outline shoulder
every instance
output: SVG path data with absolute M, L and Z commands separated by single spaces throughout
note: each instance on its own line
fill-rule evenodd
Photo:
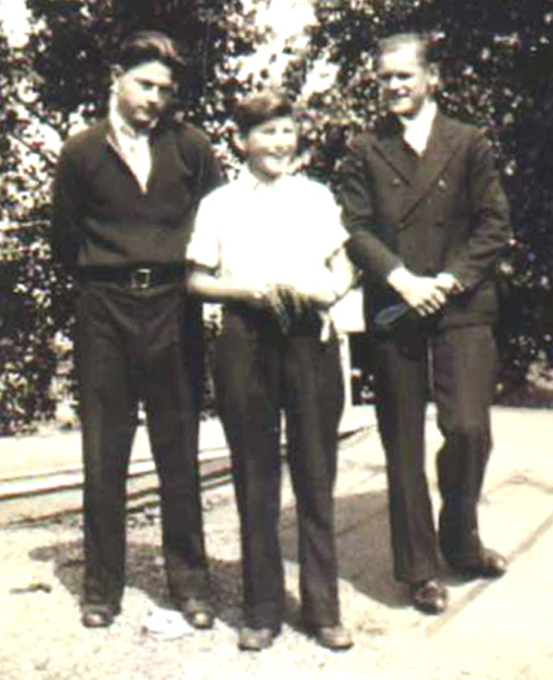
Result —
M 378 137 L 374 129 L 368 129 L 354 135 L 349 139 L 347 146 L 348 150 L 354 153 L 357 152 L 369 149 L 374 144 Z
M 398 120 L 394 117 L 387 115 L 378 119 L 365 129 L 352 137 L 348 144 L 349 150 L 354 154 L 363 153 L 369 151 L 380 143 L 397 136 L 401 133 L 401 126 Z
M 239 191 L 238 183 L 235 180 L 221 185 L 215 188 L 201 200 L 200 205 L 202 211 L 221 209 L 235 201 Z
M 186 121 L 176 120 L 171 122 L 166 126 L 176 138 L 182 150 L 191 154 L 206 153 L 211 154 L 212 150 L 211 143 L 206 133 L 194 125 Z
M 106 142 L 107 124 L 105 120 L 102 120 L 85 129 L 78 132 L 70 136 L 64 143 L 62 147 L 62 154 L 67 157 L 76 156 L 88 153 Z
M 474 124 L 457 119 L 440 112 L 439 114 L 439 124 L 448 134 L 467 141 L 481 139 L 486 139 L 488 132 L 487 128 L 480 127 Z
M 319 181 L 302 174 L 296 174 L 288 177 L 288 186 L 295 192 L 314 197 L 332 197 L 332 193 L 328 187 Z

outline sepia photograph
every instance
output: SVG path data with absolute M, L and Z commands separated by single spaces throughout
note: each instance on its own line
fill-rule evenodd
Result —
M 553 544 L 553 467 L 549 458 L 553 423 L 553 0 L 0 0 L 0 680 L 397 680 L 549 680 L 553 675 L 553 585 L 549 570 Z

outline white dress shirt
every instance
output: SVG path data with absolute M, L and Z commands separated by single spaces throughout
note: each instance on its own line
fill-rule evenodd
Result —
M 325 291 L 341 297 L 353 283 L 353 267 L 332 266 L 333 257 L 336 259 L 349 235 L 341 223 L 340 210 L 329 190 L 321 184 L 299 175 L 284 176 L 271 183 L 260 182 L 245 166 L 235 181 L 216 190 L 203 199 L 200 205 L 193 234 L 186 253 L 187 259 L 219 273 L 223 272 L 241 286 L 258 289 L 271 284 L 287 284 L 306 294 Z
M 432 129 L 433 124 L 437 113 L 437 104 L 432 100 L 426 100 L 421 108 L 415 117 L 411 118 L 399 116 L 401 122 L 403 126 L 403 137 L 407 144 L 420 156 L 424 155 Z
M 147 192 L 147 186 L 152 166 L 152 156 L 149 138 L 150 130 L 137 131 L 130 126 L 119 113 L 113 100 L 110 104 L 109 116 L 110 134 L 108 140 L 136 178 L 143 193 Z

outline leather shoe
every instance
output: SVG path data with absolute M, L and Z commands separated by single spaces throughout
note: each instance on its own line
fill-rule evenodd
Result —
M 477 578 L 498 578 L 504 575 L 508 568 L 508 563 L 505 557 L 496 551 L 488 548 L 482 548 L 476 559 L 470 560 L 448 560 L 451 568 L 460 574 L 468 577 Z
M 191 626 L 197 629 L 211 629 L 214 624 L 214 614 L 210 603 L 200 599 L 194 598 L 189 598 L 182 603 L 181 610 L 185 618 Z
M 314 637 L 318 644 L 333 651 L 343 651 L 351 648 L 354 644 L 352 636 L 349 630 L 339 624 L 334 626 L 323 626 L 317 627 L 314 631 Z
M 421 612 L 429 614 L 438 614 L 442 613 L 446 610 L 448 601 L 448 594 L 444 585 L 434 578 L 416 583 L 410 585 L 410 593 L 413 606 Z
M 255 629 L 248 627 L 244 627 L 239 630 L 238 648 L 243 651 L 261 651 L 268 648 L 272 645 L 276 633 L 270 628 L 265 628 Z
M 114 613 L 108 609 L 102 608 L 84 607 L 82 614 L 82 623 L 84 627 L 91 628 L 99 628 L 111 626 L 114 620 Z

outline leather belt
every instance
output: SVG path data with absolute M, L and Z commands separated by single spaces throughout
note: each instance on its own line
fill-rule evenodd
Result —
M 81 282 L 98 282 L 113 283 L 132 290 L 144 290 L 183 281 L 185 273 L 185 265 L 168 266 L 159 266 L 147 266 L 123 268 L 97 267 L 83 268 L 78 272 L 77 277 Z

